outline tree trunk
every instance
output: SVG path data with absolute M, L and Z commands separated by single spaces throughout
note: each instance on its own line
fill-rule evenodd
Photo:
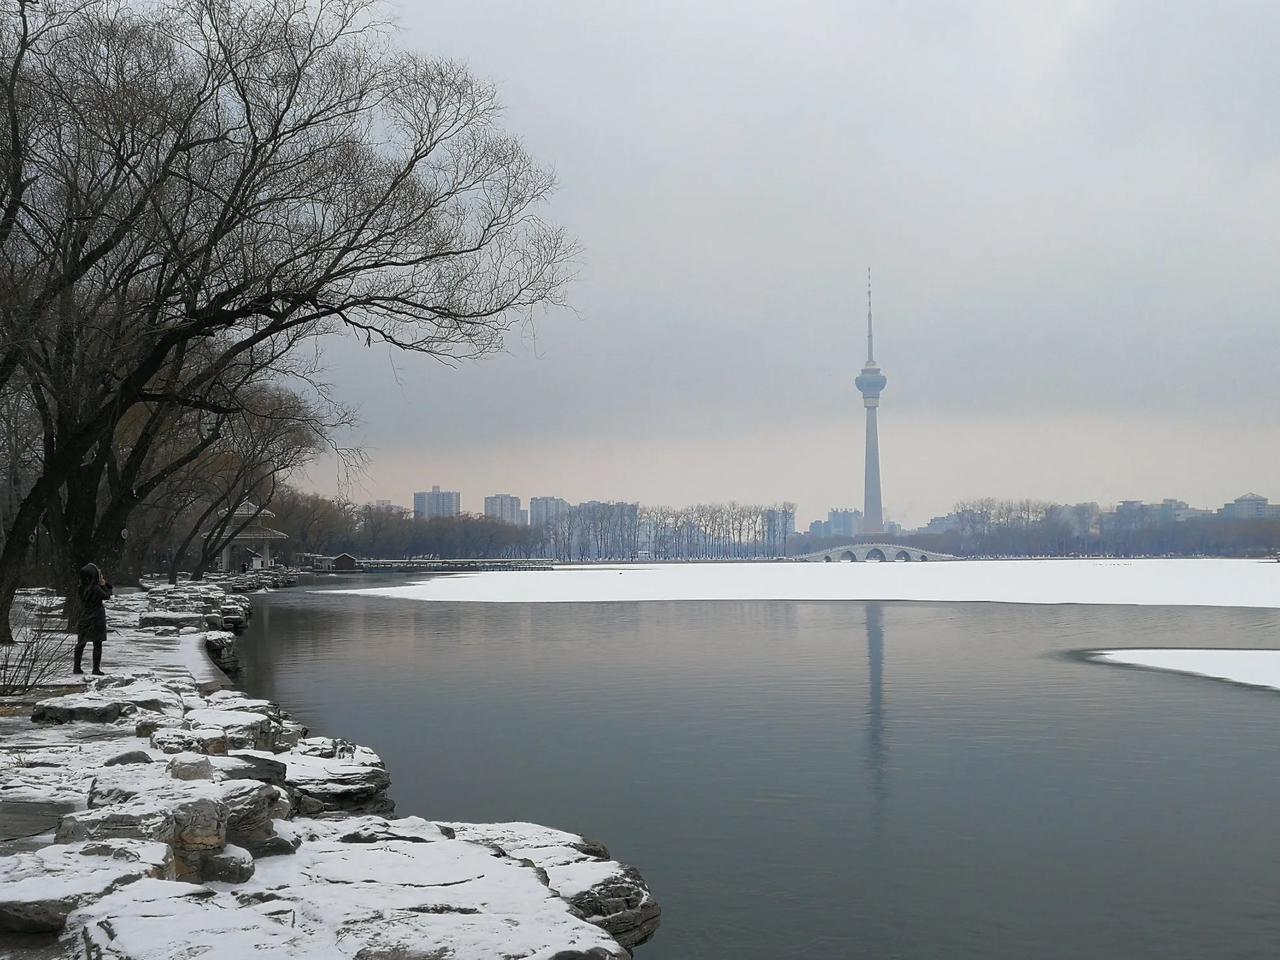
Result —
M 0 643 L 13 643 L 11 624 L 11 612 L 16 591 L 21 584 L 25 560 L 33 538 L 38 530 L 47 483 L 42 479 L 37 482 L 21 503 L 8 530 L 3 548 L 0 552 Z

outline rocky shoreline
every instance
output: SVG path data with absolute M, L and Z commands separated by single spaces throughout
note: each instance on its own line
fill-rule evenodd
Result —
M 131 673 L 78 682 L 67 676 L 36 697 L 0 698 L 0 943 L 12 957 L 84 957 L 90 960 L 176 960 L 180 957 L 383 960 L 626 960 L 658 927 L 660 910 L 637 870 L 611 859 L 604 846 L 577 835 L 529 823 L 464 824 L 394 816 L 389 774 L 374 750 L 345 740 L 313 736 L 278 705 L 234 690 L 205 657 L 235 669 L 234 631 L 251 615 L 250 601 L 211 584 L 185 584 L 119 597 L 109 605 L 113 648 L 130 650 Z

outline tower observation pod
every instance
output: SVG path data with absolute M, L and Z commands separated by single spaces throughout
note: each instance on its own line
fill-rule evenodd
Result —
M 855 386 L 862 395 L 866 416 L 864 499 L 863 534 L 883 534 L 883 513 L 881 492 L 877 412 L 880 401 L 880 394 L 888 382 L 874 359 L 873 329 L 870 272 L 868 270 L 867 360 L 855 382 Z

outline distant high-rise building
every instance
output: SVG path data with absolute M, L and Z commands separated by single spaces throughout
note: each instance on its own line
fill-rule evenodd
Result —
M 863 397 L 866 419 L 863 532 L 867 534 L 882 534 L 884 529 L 880 477 L 877 412 L 881 393 L 888 381 L 874 360 L 870 276 L 868 271 L 867 360 L 854 384 Z
M 529 523 L 536 527 L 543 527 L 552 523 L 564 512 L 570 509 L 568 502 L 561 498 L 549 496 L 537 496 L 531 498 L 529 502 Z
M 460 493 L 456 491 L 444 491 L 436 484 L 430 491 L 420 492 L 415 492 L 413 496 L 413 513 L 415 518 L 451 517 L 460 515 Z
M 484 510 L 485 516 L 516 525 L 522 524 L 521 498 L 507 494 L 500 493 L 484 498 Z M 527 514 L 525 516 L 527 522 Z
M 855 509 L 831 509 L 828 514 L 829 536 L 836 537 L 847 537 L 852 538 L 860 535 L 862 531 L 863 514 Z
M 1272 519 L 1280 517 L 1280 505 L 1271 505 L 1268 498 L 1254 493 L 1247 493 L 1226 504 L 1219 511 L 1224 518 L 1245 520 L 1252 519 Z

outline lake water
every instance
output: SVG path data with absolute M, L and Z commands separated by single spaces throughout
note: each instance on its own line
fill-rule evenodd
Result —
M 1280 953 L 1280 696 L 1208 680 L 1088 663 L 1075 654 L 1082 649 L 1131 646 L 1280 646 L 1280 611 L 1197 608 L 823 602 L 681 602 L 546 604 L 437 603 L 292 590 L 255 595 L 256 613 L 242 643 L 242 687 L 278 701 L 316 731 L 368 743 L 387 760 L 399 812 L 441 820 L 530 820 L 597 837 L 644 874 L 664 909 L 662 928 L 636 955 L 643 960 L 798 957 L 1023 960 L 1027 958 L 1273 958 Z

